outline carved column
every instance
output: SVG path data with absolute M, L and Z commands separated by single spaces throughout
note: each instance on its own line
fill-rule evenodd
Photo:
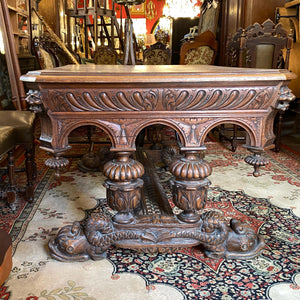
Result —
M 203 208 L 205 204 L 207 196 L 207 189 L 211 182 L 206 178 L 210 175 L 212 171 L 209 163 L 202 159 L 200 155 L 200 151 L 187 150 L 184 156 L 172 162 L 170 166 L 170 172 L 175 176 L 175 180 L 173 182 L 172 180 L 174 204 L 184 211 L 177 216 L 181 220 L 188 223 L 193 223 L 199 221 L 200 215 L 196 212 Z
M 38 90 L 29 90 L 26 96 L 26 101 L 29 106 L 29 110 L 33 111 L 39 116 L 42 128 L 41 132 L 40 141 L 42 142 L 42 146 L 47 146 L 43 148 L 46 149 L 53 153 L 53 157 L 46 160 L 45 163 L 46 166 L 55 170 L 55 176 L 58 181 L 60 180 L 60 170 L 68 165 L 69 163 L 68 159 L 60 156 L 68 149 L 53 149 L 51 144 L 49 141 L 52 136 L 52 124 L 47 114 L 41 99 L 41 92 Z
M 113 209 L 119 212 L 112 218 L 114 222 L 124 224 L 131 223 L 134 219 L 133 210 L 140 204 L 141 198 L 141 191 L 143 184 L 143 180 L 139 178 L 144 174 L 144 168 L 142 164 L 130 157 L 131 152 L 127 151 L 116 153 L 116 158 L 104 165 L 103 173 L 108 179 L 106 180 L 104 185 L 107 189 L 107 199 L 109 206 Z

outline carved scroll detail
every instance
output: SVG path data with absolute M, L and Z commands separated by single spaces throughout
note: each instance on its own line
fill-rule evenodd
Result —
M 218 89 L 210 88 L 183 90 L 185 89 L 140 90 L 138 91 L 130 89 L 122 91 L 104 91 L 99 94 L 95 91 L 81 91 L 80 93 L 56 91 L 52 97 L 56 100 L 53 102 L 54 110 L 61 111 L 158 111 L 162 110 L 173 111 L 219 110 L 224 109 L 238 110 L 241 109 L 260 109 L 268 106 L 276 89 L 275 87 L 258 87 L 250 90 L 239 88 L 230 88 Z

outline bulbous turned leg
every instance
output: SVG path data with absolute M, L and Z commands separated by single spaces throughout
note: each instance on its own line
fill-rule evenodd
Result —
M 116 158 L 104 165 L 103 173 L 108 179 L 106 180 L 104 185 L 107 189 L 107 200 L 110 207 L 118 212 L 113 218 L 113 222 L 124 224 L 131 223 L 134 219 L 133 210 L 140 204 L 141 198 L 141 191 L 143 184 L 143 180 L 139 178 L 144 174 L 144 168 L 141 163 L 129 157 L 131 153 L 126 151 L 116 153 Z
M 107 189 L 107 200 L 110 207 L 118 211 L 118 213 L 112 217 L 112 220 L 117 223 L 124 224 L 131 223 L 134 219 L 133 210 L 139 205 L 141 198 L 141 191 L 143 184 L 143 180 L 137 179 L 132 182 L 128 182 L 120 183 L 122 182 L 115 183 L 107 179 L 104 185 Z
M 66 167 L 69 163 L 68 159 L 67 159 L 63 157 L 58 156 L 60 155 L 56 155 L 52 158 L 50 158 L 45 161 L 45 164 L 46 166 L 55 170 L 55 176 L 58 181 L 60 180 L 60 170 L 64 167 Z
M 245 158 L 245 162 L 253 166 L 254 168 L 253 176 L 255 177 L 259 177 L 260 175 L 260 171 L 259 173 L 260 167 L 267 165 L 269 162 L 269 160 L 262 156 L 261 157 L 261 153 L 264 151 L 261 149 L 260 149 L 252 147 L 250 149 L 250 147 L 247 149 L 254 153 L 253 154 L 248 156 Z
M 192 150 L 185 151 L 185 156 L 173 161 L 170 166 L 170 172 L 175 176 L 175 180 L 172 182 L 173 190 L 173 199 L 175 204 L 184 211 L 179 214 L 178 218 L 183 221 L 189 223 L 194 223 L 199 221 L 200 217 L 197 211 L 204 208 L 207 196 L 207 188 L 210 184 L 210 182 L 207 178 L 211 173 L 211 167 L 200 155 L 200 151 Z

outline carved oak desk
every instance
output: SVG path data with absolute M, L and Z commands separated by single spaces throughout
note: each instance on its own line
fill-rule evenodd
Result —
M 71 65 L 50 70 L 33 71 L 22 77 L 23 81 L 36 82 L 38 89 L 29 93 L 27 100 L 36 111 L 40 112 L 41 120 L 41 148 L 53 153 L 53 158 L 46 161 L 47 166 L 57 169 L 67 164 L 67 160 L 62 157 L 64 152 L 69 149 L 68 136 L 71 131 L 80 126 L 87 125 L 97 126 L 107 133 L 112 143 L 111 151 L 115 152 L 115 158 L 105 164 L 103 173 L 106 177 L 107 200 L 110 207 L 118 212 L 111 219 L 101 214 L 92 215 L 84 226 L 77 222 L 60 230 L 56 238 L 49 242 L 51 255 L 59 260 L 66 261 L 102 258 L 109 247 L 113 245 L 136 250 L 149 251 L 168 251 L 201 244 L 206 254 L 211 257 L 250 258 L 260 253 L 264 246 L 263 240 L 247 225 L 232 219 L 228 225 L 220 211 L 200 212 L 204 207 L 210 182 L 207 178 L 211 173 L 211 166 L 203 159 L 205 137 L 212 128 L 223 123 L 232 123 L 243 127 L 249 135 L 249 143 L 247 147 L 252 153 L 244 160 L 255 167 L 254 176 L 259 176 L 259 168 L 268 162 L 260 155 L 263 150 L 274 147 L 273 120 L 278 109 L 285 109 L 294 97 L 286 86 L 295 75 L 285 70 L 269 70 L 230 68 L 211 66 L 145 66 Z M 135 141 L 141 129 L 154 124 L 167 125 L 176 131 L 180 139 L 182 155 L 172 162 L 169 168 L 174 177 L 172 183 L 174 203 L 183 211 L 178 215 L 166 213 L 158 214 L 149 214 L 145 208 L 141 209 L 144 167 L 140 161 L 133 159 L 132 155 L 136 149 Z

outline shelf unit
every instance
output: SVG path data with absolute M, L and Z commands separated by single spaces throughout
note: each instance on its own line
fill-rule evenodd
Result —
M 300 4 L 300 0 L 294 0 L 292 1 L 286 2 L 284 6 L 286 8 L 292 7 L 296 5 L 299 5 Z
M 7 0 L 7 6 L 9 11 L 9 15 L 11 23 L 15 46 L 18 57 L 19 56 L 30 55 L 31 38 L 30 34 L 31 30 L 30 9 L 30 0 Z
M 290 17 L 289 18 L 290 22 L 292 23 L 295 31 L 296 37 L 296 42 L 299 43 L 300 39 L 300 25 L 299 21 L 300 7 L 300 0 L 295 0 L 285 3 L 284 8 L 286 10 L 282 13 L 285 14 L 292 16 Z
M 293 93 L 297 98 L 300 98 L 300 66 L 299 62 L 300 48 L 300 24 L 299 20 L 300 8 L 300 0 L 294 0 L 286 2 L 282 6 L 278 7 L 276 13 L 277 21 L 281 23 L 286 31 L 288 32 L 292 29 L 294 33 L 294 41 L 293 46 L 291 50 L 290 59 L 289 69 L 298 76 L 296 79 L 292 80 L 289 86 Z

